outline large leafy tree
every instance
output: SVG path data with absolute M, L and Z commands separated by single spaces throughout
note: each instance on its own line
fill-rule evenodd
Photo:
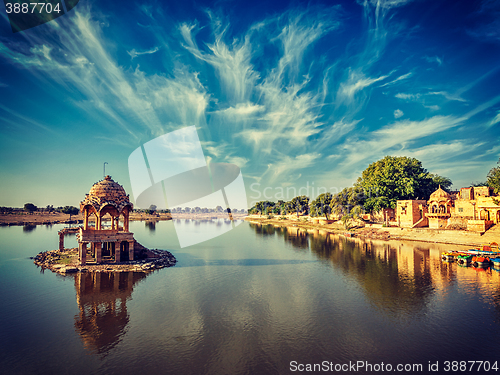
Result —
M 487 185 L 493 189 L 496 194 L 500 193 L 500 166 L 496 167 L 495 167 L 490 170 L 487 176 Z M 500 165 L 500 158 L 497 164 Z
M 260 201 L 255 204 L 255 210 L 261 214 L 261 215 L 269 212 L 268 208 L 270 208 L 274 206 L 274 202 L 268 201 Z
M 363 189 L 365 196 L 364 208 L 368 211 L 375 211 L 385 208 L 395 208 L 397 200 L 414 199 L 428 199 L 431 193 L 436 190 L 439 184 L 446 188 L 451 187 L 451 181 L 447 178 L 430 174 L 423 167 L 421 162 L 415 158 L 386 156 L 382 159 L 369 165 L 363 172 L 357 183 Z
M 33 212 L 38 210 L 37 206 L 31 203 L 26 203 L 24 206 L 24 210 L 32 214 Z
M 293 212 L 297 214 L 297 218 L 299 215 L 299 213 L 303 213 L 307 214 L 308 213 L 309 205 L 309 199 L 307 196 L 303 195 L 295 197 L 290 201 L 286 203 L 286 208 L 289 213 Z
M 71 215 L 70 216 L 69 220 L 71 220 L 71 216 L 73 215 L 77 215 L 79 213 L 79 209 L 77 207 L 71 206 L 65 206 L 62 210 L 63 213 L 67 214 Z
M 330 204 L 333 197 L 331 193 L 327 192 L 319 195 L 316 199 L 311 202 L 310 208 L 310 212 L 312 216 L 318 216 L 325 215 L 326 219 L 329 220 L 329 214 L 331 214 L 331 208 Z
M 445 190 L 449 191 L 451 188 L 452 184 L 452 180 L 446 177 L 440 176 L 436 174 L 429 174 L 429 176 L 432 180 L 432 189 L 433 191 L 437 190 L 440 186 Z
M 346 230 L 348 230 L 352 228 L 355 218 L 359 217 L 359 215 L 363 213 L 363 205 L 365 202 L 365 198 L 363 190 L 360 185 L 355 185 L 355 186 L 343 189 L 341 192 L 332 197 L 330 205 L 332 212 L 333 213 L 339 216 Z

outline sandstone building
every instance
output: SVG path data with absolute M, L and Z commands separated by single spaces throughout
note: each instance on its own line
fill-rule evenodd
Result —
M 108 175 L 102 180 L 94 184 L 85 198 L 80 204 L 80 209 L 84 217 L 84 224 L 77 234 L 79 260 L 81 265 L 88 263 L 118 263 L 125 261 L 134 260 L 134 251 L 135 241 L 133 235 L 129 230 L 129 216 L 133 209 L 133 206 L 123 187 L 114 181 Z M 89 219 L 93 214 L 95 222 L 95 227 L 89 226 Z M 104 227 L 103 222 L 106 217 L 110 219 L 110 227 Z
M 396 213 L 398 226 L 411 228 L 427 226 L 434 229 L 445 228 L 460 228 L 478 232 L 484 232 L 489 229 L 492 225 L 500 223 L 500 196 L 495 196 L 492 189 L 486 186 L 474 187 L 461 188 L 459 192 L 452 194 L 446 192 L 440 187 L 432 193 L 428 201 L 416 200 L 403 200 L 397 201 L 397 206 Z

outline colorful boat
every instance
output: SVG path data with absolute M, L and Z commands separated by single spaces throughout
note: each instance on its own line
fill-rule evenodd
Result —
M 489 267 L 491 264 L 490 258 L 489 257 L 481 256 L 474 256 L 472 259 L 472 265 L 475 267 Z
M 496 268 L 500 268 L 500 258 L 495 258 L 491 259 L 491 261 L 492 262 L 494 267 Z
M 466 266 L 471 263 L 473 256 L 474 255 L 466 254 L 462 254 L 457 256 L 457 263 L 460 265 L 464 265 Z
M 443 252 L 442 255 L 441 259 L 444 261 L 450 262 L 454 261 L 454 260 L 457 255 L 453 252 Z

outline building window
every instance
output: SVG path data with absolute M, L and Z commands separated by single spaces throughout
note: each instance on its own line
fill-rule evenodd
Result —
M 463 208 L 458 208 L 458 212 L 461 213 L 463 212 Z

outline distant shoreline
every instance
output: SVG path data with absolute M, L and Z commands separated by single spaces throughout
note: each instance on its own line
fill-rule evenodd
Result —
M 436 243 L 475 247 L 495 242 L 500 243 L 500 230 L 483 234 L 461 230 L 453 230 L 422 228 L 380 227 L 378 226 L 366 226 L 363 228 L 357 228 L 349 231 L 353 236 L 364 239 L 370 239 L 387 241 L 394 240 L 414 241 L 426 243 Z M 256 215 L 250 215 L 244 220 L 261 224 L 268 224 L 280 227 L 296 227 L 308 230 L 321 230 L 332 234 L 345 235 L 346 231 L 341 224 L 336 223 L 330 224 L 318 224 L 307 221 L 300 221 L 296 218 L 288 215 L 286 220 L 280 220 L 276 217 L 269 219 Z
M 50 225 L 57 224 L 83 224 L 83 215 L 81 214 L 71 216 L 71 220 L 69 214 L 57 213 L 41 213 L 37 212 L 32 214 L 25 213 L 5 214 L 0 214 L 0 226 Z M 172 220 L 172 216 L 168 213 L 150 214 L 133 212 L 130 216 L 130 221 L 141 221 L 152 222 Z M 227 218 L 226 214 L 222 213 L 206 213 L 194 214 L 182 213 L 180 214 L 174 214 L 175 218 L 199 220 L 206 220 L 223 218 Z M 232 218 L 239 220 L 243 220 L 245 216 L 244 214 L 234 214 Z M 93 217 L 91 217 L 89 222 L 93 222 Z

